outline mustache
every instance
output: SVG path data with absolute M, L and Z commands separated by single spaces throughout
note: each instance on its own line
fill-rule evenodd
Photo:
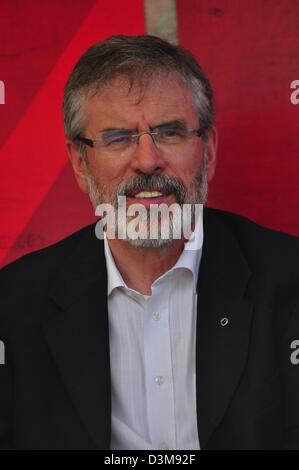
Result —
M 178 178 L 172 177 L 168 175 L 154 174 L 147 175 L 143 174 L 140 174 L 131 179 L 132 180 L 122 182 L 118 187 L 116 197 L 121 196 L 125 196 L 133 192 L 144 190 L 148 190 L 150 191 L 154 190 L 169 193 L 167 194 L 173 193 L 176 197 L 178 204 L 183 204 L 187 193 L 186 189 L 182 182 Z

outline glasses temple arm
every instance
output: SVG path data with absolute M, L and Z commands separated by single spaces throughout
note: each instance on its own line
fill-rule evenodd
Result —
M 84 137 L 78 136 L 77 136 L 72 140 L 81 142 L 89 146 L 90 147 L 94 147 L 94 141 L 90 139 Z

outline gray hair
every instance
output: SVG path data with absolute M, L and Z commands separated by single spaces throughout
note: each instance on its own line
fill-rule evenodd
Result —
M 129 80 L 130 88 L 137 82 L 143 92 L 153 79 L 170 74 L 175 74 L 180 81 L 190 89 L 194 102 L 194 108 L 199 120 L 201 127 L 205 129 L 203 140 L 207 142 L 208 132 L 215 119 L 213 100 L 213 92 L 210 83 L 197 62 L 190 52 L 178 46 L 173 45 L 158 37 L 147 35 L 128 36 L 124 35 L 115 35 L 90 47 L 77 62 L 66 84 L 63 103 L 64 125 L 66 134 L 69 139 L 75 141 L 77 136 L 83 134 L 86 126 L 83 110 L 87 98 L 91 93 L 96 93 L 108 83 L 119 77 L 124 77 Z M 78 147 L 83 156 L 86 157 L 84 145 L 77 142 Z

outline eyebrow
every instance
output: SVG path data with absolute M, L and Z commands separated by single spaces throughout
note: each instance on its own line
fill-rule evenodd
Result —
M 99 131 L 98 130 L 98 134 L 104 132 L 127 132 L 131 130 L 132 129 L 124 128 L 120 127 L 122 128 L 106 128 Z
M 176 119 L 171 121 L 161 123 L 150 128 L 152 129 L 156 129 L 172 127 L 177 128 L 186 128 L 187 126 L 185 121 L 183 120 Z
M 150 130 L 167 128 L 169 127 L 182 128 L 186 128 L 187 126 L 185 120 L 176 119 L 171 121 L 163 122 L 154 126 L 150 126 Z M 135 129 L 131 129 L 120 127 L 113 128 L 109 127 L 98 131 L 98 134 L 104 132 L 133 132 L 137 130 Z

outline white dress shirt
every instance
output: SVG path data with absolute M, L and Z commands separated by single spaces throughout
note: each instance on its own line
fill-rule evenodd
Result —
M 144 295 L 127 287 L 115 263 L 106 237 L 104 241 L 108 278 L 108 304 L 111 374 L 112 423 L 111 448 L 115 450 L 152 449 L 192 450 L 199 449 L 197 425 L 195 349 L 196 339 L 196 285 L 201 256 L 203 237 L 202 215 L 200 216 L 195 227 L 193 242 L 187 242 L 177 262 L 172 268 L 157 279 L 151 286 L 152 296 Z

